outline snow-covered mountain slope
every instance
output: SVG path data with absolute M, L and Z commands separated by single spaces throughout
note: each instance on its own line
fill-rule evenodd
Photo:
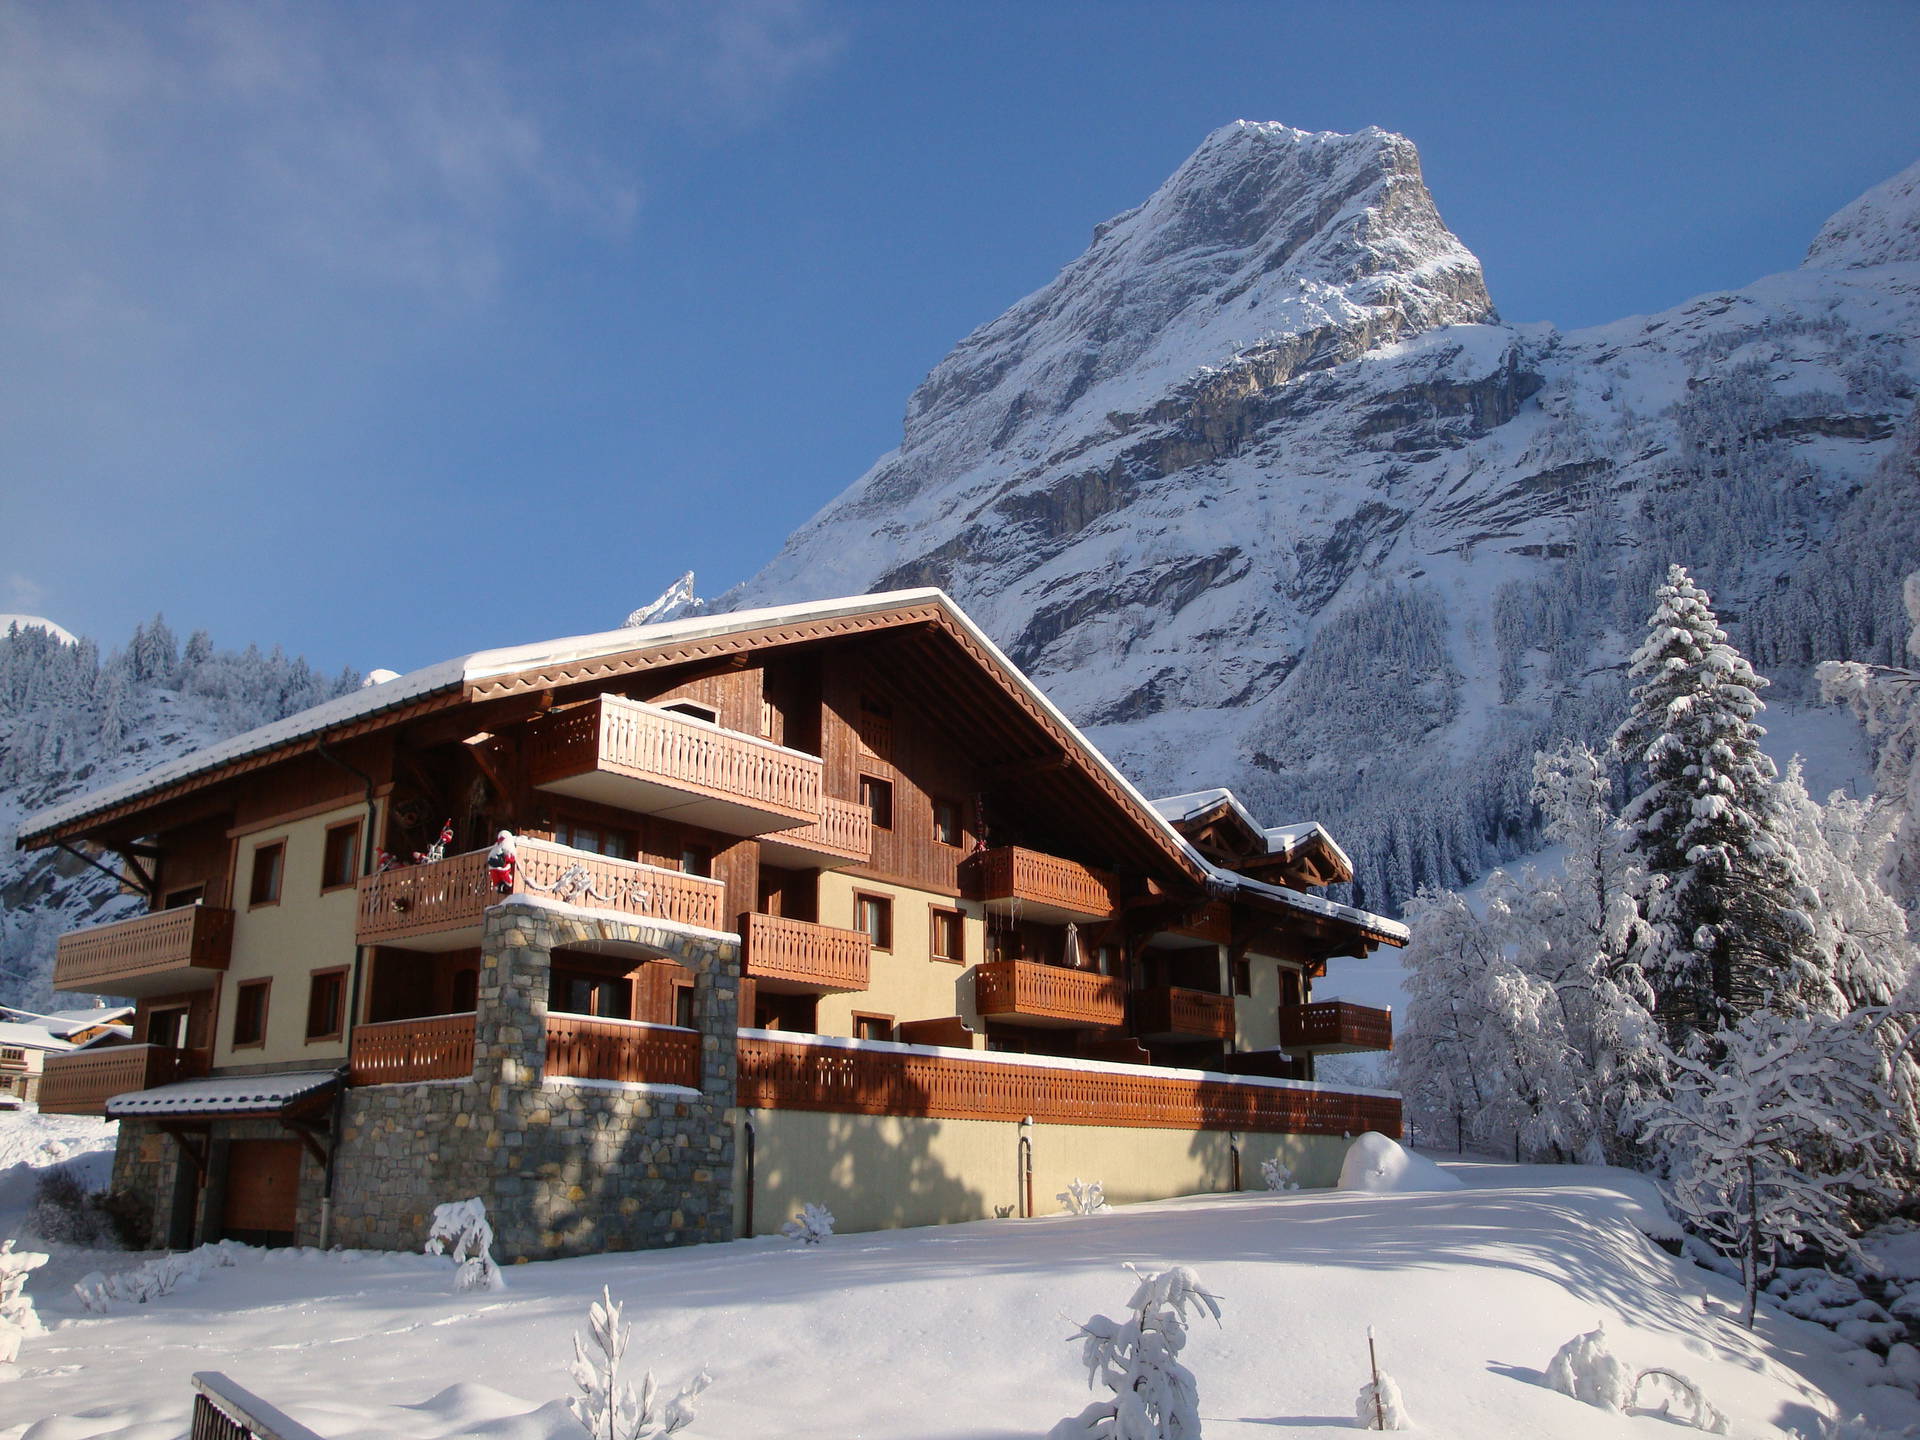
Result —
M 1761 666 L 1790 672 L 1820 658 L 1899 659 L 1898 572 L 1920 556 L 1920 486 L 1908 418 L 1920 369 L 1920 165 L 1864 196 L 1826 225 L 1802 268 L 1656 314 L 1572 333 L 1497 321 L 1474 258 L 1442 225 L 1408 140 L 1372 129 L 1347 137 L 1243 123 L 1220 129 L 1144 205 L 1097 228 L 1091 248 L 1049 285 L 962 341 L 909 400 L 902 444 L 803 528 L 720 609 L 931 582 L 947 588 L 1151 794 L 1226 782 L 1270 819 L 1326 819 L 1357 855 L 1364 903 L 1392 903 L 1426 878 L 1452 884 L 1531 841 L 1525 757 L 1549 736 L 1611 729 L 1629 638 L 1644 620 L 1650 580 L 1677 558 L 1704 580 Z

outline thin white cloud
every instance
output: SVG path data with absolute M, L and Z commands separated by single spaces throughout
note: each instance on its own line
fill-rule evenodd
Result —
M 16 572 L 8 575 L 6 581 L 9 610 L 17 612 L 37 613 L 46 594 L 45 587 L 25 575 Z

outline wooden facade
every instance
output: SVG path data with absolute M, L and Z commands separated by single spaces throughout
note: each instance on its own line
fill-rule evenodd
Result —
M 956 1119 L 1034 1116 L 1070 1125 L 1398 1131 L 1394 1102 L 1227 1078 L 1228 1071 L 1310 1077 L 1313 1053 L 1391 1045 L 1384 1014 L 1309 1004 L 1311 982 L 1331 957 L 1399 941 L 1392 923 L 1280 900 L 1255 884 L 1242 896 L 1211 854 L 1260 848 L 1212 815 L 1197 840 L 1163 821 L 937 596 L 762 621 L 533 655 L 383 702 L 376 688 L 355 712 L 34 829 L 21 842 L 84 844 L 121 854 L 154 913 L 62 939 L 57 984 L 136 997 L 135 1038 L 169 1042 L 67 1059 L 69 1106 L 193 1072 L 346 1067 L 352 1086 L 459 1080 L 474 1073 L 482 921 L 506 893 L 638 921 L 739 936 L 742 979 L 738 1104 Z M 604 945 L 554 952 L 545 1027 L 547 1076 L 619 1084 L 697 1086 L 687 973 L 667 957 Z M 485 863 L 498 832 L 514 835 L 517 865 L 502 888 Z M 878 1038 L 987 1056 L 839 1047 L 837 1041 Z M 1136 1076 L 1044 1063 L 1047 1056 L 1133 1064 Z M 1271 977 L 1257 991 L 1234 992 L 1248 965 Z M 1304 860 L 1283 878 L 1296 891 L 1315 873 Z M 318 871 L 357 858 L 344 886 Z M 1217 1072 L 1207 1081 L 1173 1076 L 1166 1065 Z M 328 1027 L 328 996 L 351 1011 Z

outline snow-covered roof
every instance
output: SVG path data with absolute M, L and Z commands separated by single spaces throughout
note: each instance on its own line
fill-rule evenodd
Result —
M 102 1026 L 112 1029 L 124 1029 L 135 1013 L 135 1006 L 119 1005 L 38 1013 L 11 1007 L 0 1007 L 0 1012 L 29 1024 L 42 1026 L 55 1035 L 69 1036 L 79 1031 Z
M 340 1082 L 340 1071 L 326 1070 L 243 1076 L 223 1076 L 183 1081 L 113 1097 L 105 1103 L 108 1116 L 270 1113 L 284 1108 L 289 1103 L 327 1090 Z
M 1215 881 L 1242 894 L 1275 900 L 1304 912 L 1353 924 L 1404 943 L 1411 936 L 1408 927 L 1402 923 L 1358 908 L 1334 902 L 1282 886 L 1272 885 L 1204 861 Z
M 781 624 L 792 624 L 900 606 L 938 602 L 958 617 L 959 608 L 938 589 L 924 588 L 684 619 L 477 652 L 440 662 L 353 692 L 183 756 L 155 768 L 29 815 L 19 827 L 22 841 L 33 838 L 205 772 L 439 694 L 499 676 L 550 665 L 568 664 L 645 648 Z
M 1008 657 L 992 639 L 941 589 L 928 587 L 702 616 L 480 652 L 448 660 L 337 698 L 28 817 L 18 832 L 23 842 L 206 771 L 447 691 L 505 675 L 737 632 L 928 604 L 940 606 L 977 646 L 996 661 L 1037 708 L 1066 733 L 1082 752 L 1202 874 L 1210 872 L 1236 882 L 1253 883 L 1214 867 Z M 1406 930 L 1396 922 L 1304 895 L 1265 886 L 1299 909 L 1404 937 Z M 1248 815 L 1250 829 L 1264 832 Z
M 1214 787 L 1185 794 L 1154 799 L 1149 804 L 1162 818 L 1176 825 L 1186 822 L 1225 802 L 1254 834 L 1264 837 L 1268 854 L 1284 856 L 1317 835 L 1350 871 L 1353 867 L 1351 859 L 1320 822 L 1312 821 L 1276 826 L 1262 826 L 1232 791 L 1224 787 Z
M 77 1048 L 73 1043 L 52 1032 L 47 1026 L 18 1022 L 0 1021 L 0 1046 L 28 1048 L 54 1052 L 65 1052 Z

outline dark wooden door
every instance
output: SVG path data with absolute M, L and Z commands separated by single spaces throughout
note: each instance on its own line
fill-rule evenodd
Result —
M 297 1140 L 233 1140 L 229 1146 L 222 1234 L 249 1244 L 272 1245 L 292 1244 L 294 1239 L 302 1146 Z

